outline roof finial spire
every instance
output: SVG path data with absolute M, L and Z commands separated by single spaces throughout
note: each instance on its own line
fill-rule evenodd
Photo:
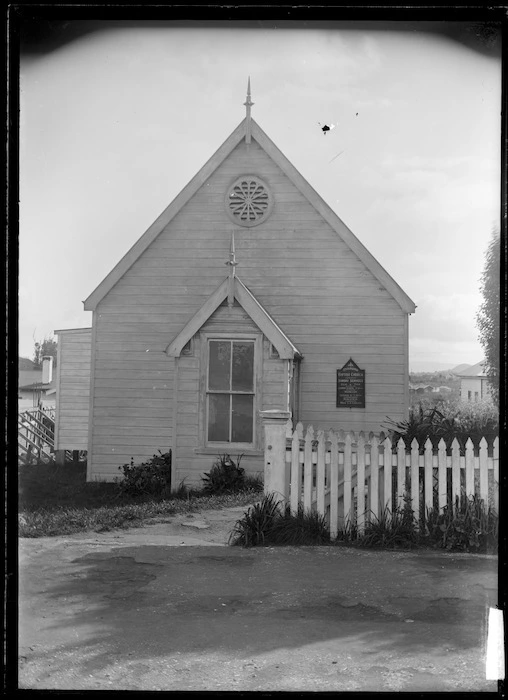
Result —
M 236 260 L 235 254 L 234 231 L 231 234 L 231 238 L 229 260 L 225 264 L 230 266 L 229 271 L 228 294 L 228 306 L 232 307 L 234 303 L 234 288 L 235 268 L 238 264 Z
M 251 107 L 255 104 L 251 100 L 251 96 L 250 75 L 248 78 L 247 94 L 246 101 L 243 106 L 246 106 L 246 143 L 249 144 L 251 140 Z

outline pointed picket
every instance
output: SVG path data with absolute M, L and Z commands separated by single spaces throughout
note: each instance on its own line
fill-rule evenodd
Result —
M 428 511 L 433 509 L 433 470 L 432 466 L 433 448 L 431 440 L 428 437 L 424 446 L 424 479 L 425 505 L 426 515 Z
M 465 494 L 467 498 L 475 495 L 474 470 L 474 445 L 470 437 L 467 439 L 465 447 Z
M 404 508 L 404 497 L 406 490 L 406 450 L 404 441 L 401 437 L 397 444 L 397 504 L 399 508 Z
M 311 511 L 312 501 L 312 445 L 314 437 L 314 430 L 312 426 L 308 426 L 305 437 L 304 448 L 304 511 Z
M 326 470 L 325 455 L 325 438 L 323 430 L 319 430 L 317 434 L 318 445 L 317 446 L 317 512 L 321 515 L 325 515 L 325 474 Z
M 456 504 L 456 500 L 458 497 L 460 505 L 460 496 L 461 492 L 460 485 L 460 445 L 457 438 L 453 438 L 451 449 L 452 455 L 452 503 Z
M 483 501 L 486 508 L 488 507 L 488 445 L 484 436 L 480 442 L 479 456 L 480 476 L 480 497 Z
M 411 506 L 414 513 L 414 517 L 417 524 L 419 523 L 420 513 L 419 481 L 419 444 L 415 437 L 411 444 Z
M 291 511 L 293 514 L 297 514 L 301 498 L 302 476 L 301 477 L 300 450 L 300 441 L 298 433 L 296 429 L 293 434 L 291 446 L 291 482 L 290 505 Z
M 373 518 L 378 518 L 379 514 L 380 493 L 379 492 L 379 445 L 378 438 L 374 435 L 371 434 L 370 443 L 371 441 L 370 460 L 371 480 L 369 493 L 370 497 L 369 507 Z
M 439 511 L 447 505 L 447 474 L 446 451 L 446 442 L 441 438 L 438 444 L 438 497 Z
M 353 523 L 352 502 L 352 495 L 351 491 L 352 481 L 352 441 L 350 433 L 345 435 L 344 460 L 344 518 L 345 522 L 349 521 L 349 523 Z
M 357 444 L 357 519 L 358 533 L 362 535 L 365 527 L 365 442 L 364 433 L 360 431 Z
M 383 442 L 384 452 L 384 499 L 383 510 L 386 509 L 391 512 L 392 508 L 392 444 L 390 438 L 386 438 Z
M 496 513 L 499 514 L 499 439 L 500 438 L 496 437 L 493 444 L 493 506 Z
M 330 430 L 329 432 L 330 450 L 330 535 L 331 539 L 336 539 L 338 532 L 338 502 L 339 498 L 338 491 L 339 472 L 338 443 L 338 439 L 337 434 Z

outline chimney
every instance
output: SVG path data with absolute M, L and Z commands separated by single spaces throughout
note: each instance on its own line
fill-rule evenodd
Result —
M 53 364 L 53 356 L 44 356 L 42 359 L 42 384 L 50 384 L 52 380 Z

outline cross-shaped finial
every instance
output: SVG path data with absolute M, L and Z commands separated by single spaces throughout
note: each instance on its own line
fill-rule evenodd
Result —
M 238 264 L 236 260 L 235 254 L 234 233 L 233 231 L 231 235 L 230 252 L 230 258 L 225 264 L 230 266 L 229 270 L 228 293 L 228 306 L 232 307 L 234 303 L 234 288 L 235 268 Z
M 255 104 L 251 100 L 250 76 L 248 78 L 247 94 L 246 101 L 243 106 L 246 106 L 246 143 L 249 144 L 251 140 L 251 107 Z

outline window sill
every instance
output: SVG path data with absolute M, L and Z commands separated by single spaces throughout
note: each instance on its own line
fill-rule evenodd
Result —
M 241 454 L 245 456 L 264 456 L 264 451 L 260 449 L 250 448 L 245 448 L 225 446 L 218 446 L 216 447 L 202 447 L 194 449 L 194 453 L 200 455 L 210 455 L 217 456 L 225 453 L 235 457 L 237 454 Z

